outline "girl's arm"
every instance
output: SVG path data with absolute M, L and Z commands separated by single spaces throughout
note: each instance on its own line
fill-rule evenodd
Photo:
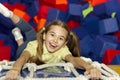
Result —
M 90 75 L 91 79 L 100 79 L 101 75 L 101 72 L 99 70 L 88 63 L 84 61 L 84 60 L 79 57 L 73 57 L 72 55 L 68 55 L 65 57 L 66 61 L 67 61 L 71 62 L 75 67 L 81 69 L 85 69 L 86 70 L 84 74 L 85 76 Z
M 24 51 L 14 64 L 11 70 L 8 71 L 6 75 L 6 79 L 17 79 L 17 77 L 18 77 L 23 66 L 28 60 L 30 57 L 30 53 L 28 51 Z
M 73 57 L 72 55 L 68 55 L 65 57 L 66 61 L 67 61 L 71 62 L 74 66 L 75 67 L 80 69 L 84 69 L 87 70 L 89 68 L 93 68 L 93 66 L 86 62 L 82 59 L 79 57 Z
M 13 66 L 12 70 L 13 69 L 17 69 L 15 70 L 21 71 L 21 69 L 26 62 L 27 62 L 30 57 L 30 53 L 28 51 L 24 51 L 21 55 L 17 60 Z

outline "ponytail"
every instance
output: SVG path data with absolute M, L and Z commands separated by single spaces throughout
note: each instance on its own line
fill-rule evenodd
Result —
M 45 28 L 42 29 L 38 32 L 36 37 L 37 39 L 38 47 L 37 48 L 37 52 L 36 56 L 34 56 L 30 58 L 30 62 L 35 63 L 38 65 L 43 64 L 45 63 L 42 61 L 42 60 L 43 46 L 42 48 L 43 44 L 43 34 L 45 30 Z
M 67 44 L 69 48 L 69 49 L 74 57 L 79 57 L 80 56 L 80 52 L 78 43 L 79 41 L 77 36 L 71 31 L 70 32 L 70 36 L 68 40 L 68 44 Z

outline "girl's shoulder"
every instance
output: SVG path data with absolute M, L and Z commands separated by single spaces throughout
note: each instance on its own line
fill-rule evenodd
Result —
M 30 41 L 29 43 L 37 43 L 37 40 L 32 40 L 34 41 Z
M 37 45 L 38 44 L 37 40 L 33 40 L 33 41 L 28 42 L 28 45 Z

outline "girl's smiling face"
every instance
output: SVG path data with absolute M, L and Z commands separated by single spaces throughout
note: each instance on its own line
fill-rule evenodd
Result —
M 50 30 L 46 33 L 44 33 L 43 37 L 46 47 L 49 53 L 50 51 L 51 53 L 56 51 L 65 46 L 67 42 L 66 39 L 67 41 L 67 37 L 68 33 L 65 29 L 61 27 L 56 25 L 52 25 L 50 28 Z

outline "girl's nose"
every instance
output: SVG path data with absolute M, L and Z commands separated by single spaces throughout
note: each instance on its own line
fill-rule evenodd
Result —
M 56 36 L 54 39 L 54 42 L 58 43 L 56 42 L 58 42 L 58 38 Z

